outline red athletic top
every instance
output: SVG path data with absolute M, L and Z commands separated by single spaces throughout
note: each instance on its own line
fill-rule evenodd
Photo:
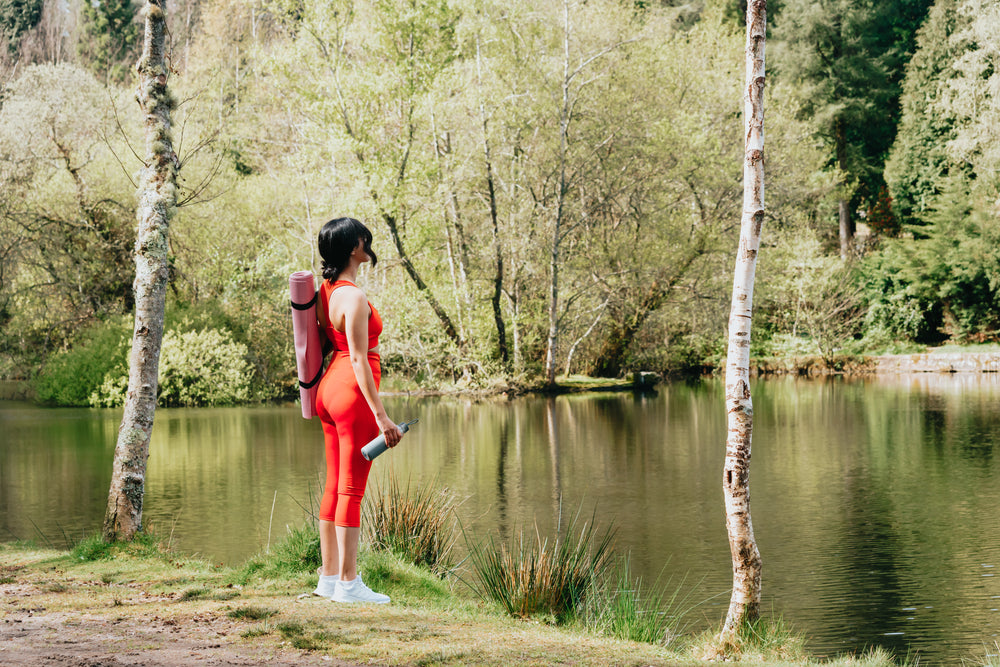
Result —
M 346 285 L 355 286 L 352 282 L 345 280 L 339 280 L 331 284 L 328 280 L 323 280 L 320 286 L 319 293 L 319 320 L 321 327 L 334 345 L 334 350 L 345 352 L 349 351 L 346 334 L 335 329 L 330 322 L 327 310 L 332 292 L 338 288 Z M 383 324 L 379 313 L 369 300 L 368 304 L 371 310 L 368 326 L 368 350 L 377 347 L 379 342 L 379 336 L 383 329 Z

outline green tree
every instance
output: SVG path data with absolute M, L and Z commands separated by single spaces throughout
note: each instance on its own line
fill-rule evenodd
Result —
M 0 47 L 5 43 L 9 53 L 16 52 L 20 43 L 20 39 L 23 34 L 38 24 L 42 14 L 43 0 L 0 0 Z
M 940 191 L 942 180 L 957 166 L 948 155 L 947 144 L 956 134 L 956 110 L 943 103 L 951 96 L 949 89 L 958 73 L 953 65 L 964 49 L 960 42 L 954 38 L 962 22 L 957 9 L 957 0 L 936 0 L 917 36 L 916 51 L 907 66 L 901 101 L 901 116 L 898 132 L 885 167 L 885 179 L 892 195 L 893 211 L 902 226 L 909 227 L 926 225 L 928 216 L 934 205 L 933 200 Z
M 828 147 L 829 167 L 839 172 L 838 220 L 841 257 L 845 258 L 851 253 L 856 221 L 854 210 L 876 197 L 882 184 L 883 165 L 894 136 L 899 117 L 898 103 L 904 66 L 911 52 L 916 31 L 925 15 L 931 0 L 787 0 L 775 28 L 778 45 L 778 73 L 800 83 L 805 112 L 815 121 L 817 133 Z
M 973 170 L 978 188 L 987 196 L 1000 188 L 1000 143 L 997 136 L 997 129 L 1000 125 L 1000 33 L 1000 5 L 989 0 L 961 0 L 959 7 L 959 20 L 963 26 L 954 37 L 955 41 L 964 48 L 953 64 L 956 76 L 951 79 L 940 108 L 957 118 L 955 138 L 947 144 L 951 158 Z
M 96 319 L 132 309 L 130 259 L 135 237 L 128 204 L 130 197 L 119 165 L 109 153 L 103 138 L 113 130 L 107 111 L 107 91 L 87 72 L 69 64 L 27 66 L 10 86 L 7 99 L 0 111 L 0 248 L 4 257 L 0 280 L 0 302 L 5 304 L 7 322 L 0 333 L 0 347 L 5 353 L 37 361 L 37 356 L 61 348 L 75 328 Z
M 136 7 L 133 0 L 82 0 L 80 12 L 80 37 L 77 44 L 80 60 L 101 80 L 112 82 L 125 82 L 138 51 L 139 25 L 136 21 Z

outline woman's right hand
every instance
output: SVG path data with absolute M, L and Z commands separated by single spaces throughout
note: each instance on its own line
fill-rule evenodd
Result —
M 391 448 L 396 446 L 403 437 L 403 431 L 384 413 L 380 415 L 376 415 L 376 420 L 377 424 L 385 438 L 387 446 Z

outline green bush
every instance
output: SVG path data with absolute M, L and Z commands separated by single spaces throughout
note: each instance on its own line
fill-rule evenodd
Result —
M 160 405 L 199 406 L 231 405 L 246 402 L 250 399 L 251 368 L 246 360 L 247 350 L 245 345 L 233 341 L 229 332 L 224 330 L 208 329 L 183 333 L 169 332 L 164 336 L 159 373 L 160 390 L 159 401 Z
M 234 341 L 227 330 L 205 329 L 180 333 L 175 330 L 164 333 L 159 366 L 159 388 L 158 403 L 163 406 L 211 406 L 239 404 L 249 401 L 252 369 L 246 359 L 247 347 Z M 89 404 L 99 407 L 115 407 L 123 404 L 127 387 L 127 378 L 122 371 L 115 370 L 104 375 L 103 382 L 89 394 Z
M 77 344 L 69 350 L 55 354 L 48 359 L 34 381 L 34 387 L 38 401 L 59 406 L 84 406 L 90 404 L 90 397 L 108 376 L 119 377 L 127 373 L 127 358 L 130 330 L 128 318 L 118 318 L 104 322 L 100 322 L 77 333 Z

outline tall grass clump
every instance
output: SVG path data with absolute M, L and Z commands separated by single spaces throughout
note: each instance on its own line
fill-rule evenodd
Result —
M 521 617 L 550 614 L 558 624 L 574 619 L 585 603 L 587 593 L 592 590 L 612 561 L 613 528 L 598 533 L 593 520 L 577 530 L 577 516 L 550 541 L 541 537 L 536 524 L 534 536 L 526 535 L 522 528 L 508 543 L 489 536 L 488 541 L 469 546 L 469 559 L 477 578 L 478 592 L 483 598 L 498 601 L 510 616 Z
M 685 628 L 683 618 L 695 605 L 690 603 L 691 593 L 681 594 L 682 583 L 672 588 L 672 579 L 662 580 L 658 579 L 651 585 L 646 584 L 641 577 L 633 576 L 630 556 L 620 558 L 604 581 L 598 584 L 587 602 L 583 623 L 591 631 L 624 640 L 648 643 L 669 647 L 680 637 Z
M 318 529 L 311 522 L 294 527 L 288 526 L 285 538 L 274 545 L 266 552 L 257 554 L 246 561 L 237 574 L 237 580 L 244 583 L 255 575 L 271 578 L 281 578 L 315 572 L 321 563 Z
M 456 537 L 454 513 L 455 499 L 445 490 L 437 488 L 434 484 L 413 486 L 409 480 L 403 487 L 394 476 L 386 481 L 379 483 L 376 493 L 363 504 L 363 512 L 367 541 L 371 549 L 390 551 L 419 566 L 424 566 L 439 574 L 449 570 L 449 559 Z

